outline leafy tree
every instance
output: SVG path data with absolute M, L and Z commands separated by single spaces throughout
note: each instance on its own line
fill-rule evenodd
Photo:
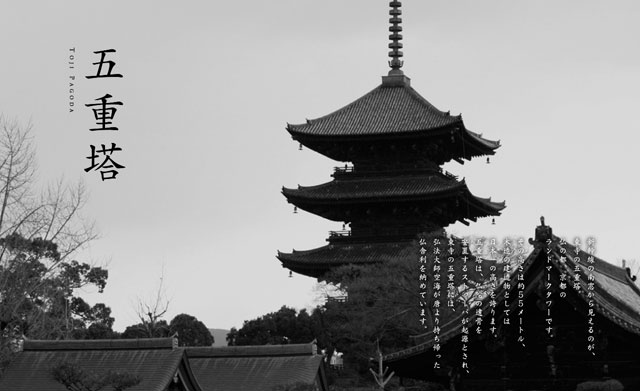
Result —
M 153 323 L 140 323 L 126 327 L 125 331 L 121 334 L 121 338 L 125 339 L 148 338 L 165 338 L 170 336 L 169 330 L 169 326 L 165 320 L 157 320 Z
M 314 314 L 318 316 L 323 329 L 319 342 L 330 351 L 336 349 L 345 353 L 344 358 L 346 365 L 355 366 L 363 376 L 368 376 L 369 358 L 376 357 L 378 347 L 385 354 L 411 346 L 411 337 L 431 331 L 434 325 L 434 310 L 430 303 L 433 296 L 433 278 L 434 254 L 429 250 L 425 255 L 428 280 L 426 287 L 427 306 L 421 307 L 419 256 L 419 242 L 415 240 L 407 245 L 399 257 L 380 264 L 358 265 L 348 265 L 333 270 L 325 277 L 334 293 L 345 296 L 346 300 L 333 300 L 330 294 L 325 305 Z M 445 322 L 471 300 L 486 292 L 485 276 L 489 274 L 486 270 L 496 262 L 483 261 L 480 270 L 476 271 L 476 258 L 469 254 L 467 271 L 461 273 L 462 240 L 451 238 L 455 260 L 454 272 L 448 272 L 447 255 L 441 256 L 442 294 L 445 299 L 438 315 L 441 322 Z M 420 236 L 427 242 L 426 248 L 433 249 L 433 240 L 441 240 L 440 248 L 448 248 L 449 240 L 444 229 Z M 451 309 L 446 302 L 449 273 L 453 276 L 453 284 L 456 298 Z M 424 324 L 419 320 L 424 309 Z M 463 280 L 463 273 L 468 278 Z
M 213 345 L 214 341 L 213 335 L 203 323 L 193 316 L 185 314 L 180 314 L 172 319 L 169 325 L 170 334 L 177 334 L 180 347 L 181 346 L 209 346 Z
M 113 331 L 112 326 L 105 324 L 107 323 L 93 323 L 86 328 L 86 331 L 83 336 L 83 339 L 94 339 L 92 340 L 101 339 L 116 339 L 121 338 L 121 334 L 117 332 Z
M 114 320 L 110 315 L 110 309 L 101 303 L 91 306 L 73 292 L 77 289 L 90 285 L 95 285 L 100 293 L 104 289 L 108 275 L 105 269 L 74 261 L 60 262 L 60 255 L 55 244 L 39 238 L 27 239 L 15 233 L 0 239 L 0 247 L 4 252 L 4 261 L 0 266 L 0 352 L 5 360 L 9 358 L 12 345 L 24 335 L 33 339 L 49 339 L 84 338 L 90 327 L 93 331 L 98 327 L 110 330 Z M 55 272 L 51 272 L 51 263 L 56 265 Z
M 151 316 L 147 318 L 142 322 L 134 325 L 128 326 L 120 337 L 126 339 L 147 338 L 165 338 L 177 334 L 180 346 L 212 346 L 215 340 L 203 322 L 192 316 L 187 314 L 181 314 L 174 317 L 169 324 L 164 320 Z M 149 322 L 150 318 L 154 322 Z
M 326 275 L 325 304 L 317 308 L 310 314 L 304 310 L 297 314 L 294 309 L 282 307 L 279 311 L 245 322 L 240 330 L 232 328 L 227 337 L 228 345 L 251 345 L 291 343 L 304 343 L 316 339 L 319 347 L 330 353 L 340 351 L 344 353 L 345 366 L 359 372 L 364 380 L 371 380 L 368 370 L 370 358 L 377 357 L 378 346 L 384 354 L 405 348 L 411 344 L 411 337 L 432 330 L 435 322 L 432 305 L 421 307 L 419 244 L 417 240 L 408 243 L 398 256 L 383 263 L 363 265 L 348 265 L 335 269 Z M 487 293 L 486 278 L 489 274 L 488 269 L 495 265 L 495 261 L 484 261 L 477 263 L 474 256 L 468 253 L 467 270 L 461 274 L 462 240 L 451 238 L 455 264 L 453 273 L 449 273 L 446 260 L 441 272 L 443 281 L 442 294 L 446 299 L 449 274 L 453 274 L 453 288 L 456 297 L 450 309 L 445 302 L 438 315 L 442 323 L 454 315 L 465 305 Z M 427 303 L 433 295 L 433 277 L 434 253 L 427 251 L 425 267 L 429 280 L 426 286 Z M 450 239 L 442 229 L 422 236 L 427 242 L 426 248 L 433 248 L 433 241 L 437 239 L 441 241 L 440 249 L 448 248 Z M 425 324 L 420 321 L 423 308 L 425 313 Z
M 302 310 L 298 313 L 295 309 L 284 306 L 279 310 L 250 321 L 245 321 L 241 329 L 232 328 L 227 336 L 227 341 L 229 345 L 255 345 L 276 344 L 299 343 L 307 343 L 316 338 L 315 334 L 319 331 L 319 327 L 305 309 Z

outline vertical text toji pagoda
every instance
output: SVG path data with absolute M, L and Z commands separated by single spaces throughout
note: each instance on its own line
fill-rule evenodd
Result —
M 331 232 L 326 246 L 306 251 L 278 252 L 278 258 L 286 268 L 298 273 L 318 278 L 334 267 L 344 265 L 383 262 L 391 259 L 415 255 L 415 249 L 409 247 L 418 234 L 442 228 L 457 221 L 468 224 L 480 217 L 499 215 L 505 204 L 478 197 L 471 194 L 464 181 L 442 170 L 443 164 L 452 160 L 462 163 L 474 157 L 494 154 L 500 144 L 466 129 L 461 117 L 440 111 L 410 87 L 410 80 L 402 71 L 401 1 L 390 1 L 390 70 L 387 76 L 383 76 L 381 85 L 348 105 L 330 114 L 303 124 L 286 126 L 292 138 L 304 146 L 330 158 L 347 164 L 334 170 L 332 181 L 320 185 L 293 189 L 283 188 L 283 195 L 296 207 L 328 219 L 349 224 L 350 231 Z

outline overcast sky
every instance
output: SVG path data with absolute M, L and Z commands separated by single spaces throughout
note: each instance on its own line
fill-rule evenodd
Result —
M 282 186 L 311 185 L 327 182 L 336 163 L 307 149 L 301 151 L 285 130 L 286 123 L 298 123 L 330 113 L 377 87 L 387 68 L 388 0 L 156 1 L 5 1 L 0 16 L 0 113 L 33 124 L 41 183 L 64 177 L 69 182 L 84 180 L 91 193 L 84 214 L 97 222 L 102 236 L 77 257 L 108 266 L 110 277 L 104 294 L 85 293 L 91 302 L 104 301 L 113 309 L 118 331 L 135 322 L 135 303 L 154 294 L 164 269 L 164 286 L 171 301 L 167 320 L 180 313 L 193 314 L 211 328 L 228 328 L 287 305 L 300 309 L 313 305 L 315 280 L 297 274 L 291 279 L 275 257 L 276 251 L 306 250 L 324 245 L 329 230 L 341 229 L 341 225 L 304 212 L 295 214 L 280 192 Z M 484 159 L 465 164 L 450 163 L 444 168 L 465 178 L 472 193 L 508 204 L 494 226 L 485 218 L 467 228 L 459 223 L 448 228 L 456 235 L 532 236 L 542 214 L 558 236 L 596 237 L 596 254 L 615 264 L 636 257 L 640 210 L 637 206 L 640 177 L 637 173 L 640 94 L 640 1 L 571 1 L 491 0 L 445 1 L 403 0 L 405 71 L 415 89 L 439 109 L 462 114 L 467 128 L 503 144 L 487 166 Z M 124 166 L 116 180 L 101 182 L 99 173 L 82 171 L 88 166 L 89 145 L 113 142 L 124 149 L 113 158 Z M 89 132 L 95 125 L 90 109 L 84 106 L 107 93 L 123 103 L 114 119 L 118 132 Z M 123 79 L 84 79 L 95 72 L 96 50 L 115 49 L 112 59 Z M 78 78 L 74 93 L 75 111 L 69 114 L 68 76 Z M 75 48 L 75 69 L 68 68 L 69 48 Z

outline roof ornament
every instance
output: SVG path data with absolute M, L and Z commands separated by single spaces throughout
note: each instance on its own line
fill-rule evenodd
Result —
M 392 24 L 389 28 L 390 33 L 389 38 L 392 41 L 388 44 L 391 50 L 389 53 L 390 60 L 388 65 L 392 68 L 388 75 L 403 75 L 401 68 L 403 65 L 403 61 L 399 59 L 404 55 L 401 50 L 403 46 L 401 42 L 402 38 L 401 14 L 402 14 L 400 1 L 392 1 L 388 4 L 392 7 L 389 13 L 391 17 L 388 21 Z
M 541 225 L 535 228 L 535 241 L 539 243 L 545 243 L 548 241 L 553 239 L 552 228 L 549 226 L 545 225 L 545 219 L 543 215 L 540 218 Z

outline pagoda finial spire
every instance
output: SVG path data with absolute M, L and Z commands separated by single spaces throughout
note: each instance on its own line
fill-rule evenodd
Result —
M 391 8 L 389 12 L 390 16 L 389 22 L 391 23 L 389 30 L 390 34 L 389 37 L 390 41 L 389 46 L 391 50 L 389 53 L 390 60 L 388 65 L 392 68 L 388 75 L 402 75 L 403 73 L 400 68 L 403 66 L 403 62 L 400 58 L 404 55 L 400 49 L 404 46 L 401 42 L 402 38 L 402 28 L 401 24 L 402 20 L 401 16 L 402 12 L 400 8 L 402 3 L 399 1 L 391 1 L 389 4 Z

